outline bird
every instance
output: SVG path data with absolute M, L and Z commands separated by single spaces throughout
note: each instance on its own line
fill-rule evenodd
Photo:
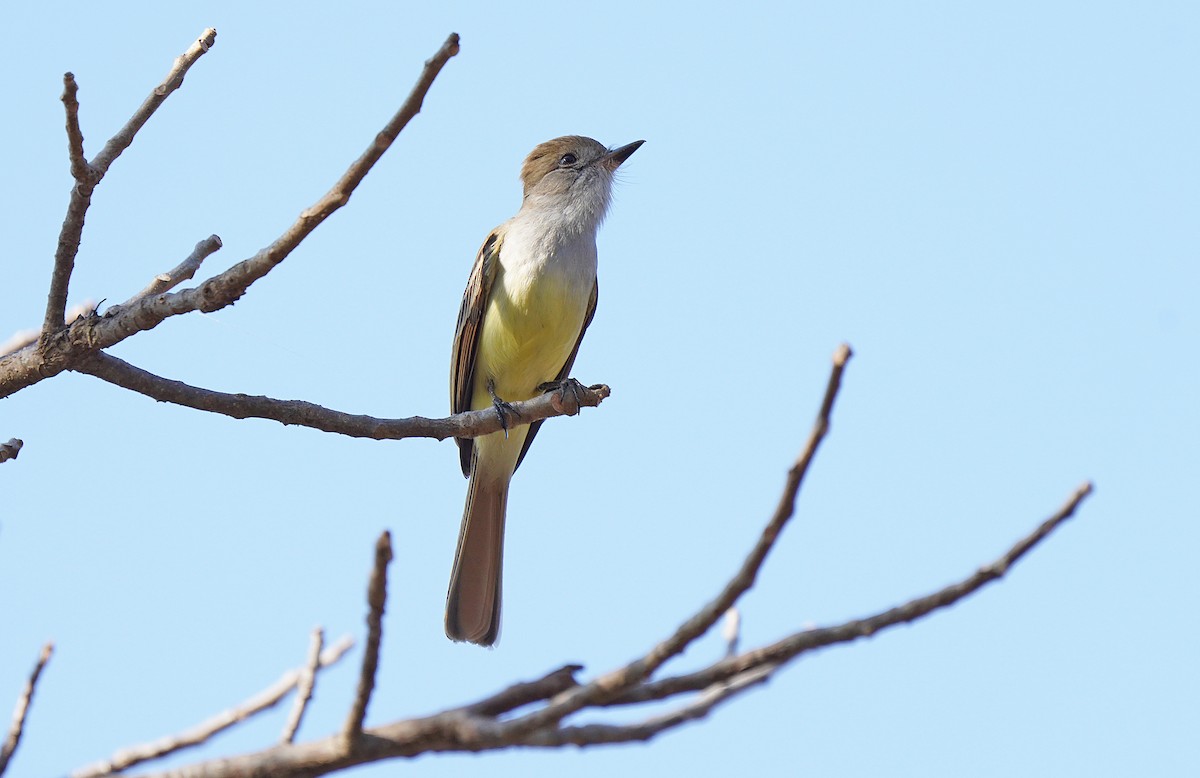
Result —
M 528 400 L 548 390 L 563 388 L 596 308 L 598 288 L 596 234 L 609 209 L 615 172 L 645 141 L 640 140 L 612 149 L 589 137 L 571 135 L 539 143 L 525 159 L 520 173 L 524 196 L 518 214 L 490 232 L 478 252 L 461 302 L 452 346 L 450 388 L 452 413 L 494 408 L 504 429 L 471 439 L 457 439 L 462 472 L 470 480 L 446 600 L 445 633 L 451 640 L 493 647 L 499 636 L 505 521 L 510 480 L 524 458 L 542 423 L 509 427 L 510 402 Z

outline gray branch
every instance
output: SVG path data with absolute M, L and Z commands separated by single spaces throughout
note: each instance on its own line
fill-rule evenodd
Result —
M 186 731 L 170 735 L 148 743 L 122 749 L 109 758 L 81 768 L 71 773 L 69 778 L 98 778 L 120 772 L 142 763 L 202 744 L 215 735 L 276 705 L 301 682 L 305 672 L 305 668 L 296 668 L 287 672 L 276 682 L 240 704 L 222 712 Z M 337 663 L 354 644 L 351 638 L 345 637 L 320 653 L 318 668 L 322 669 Z
M 803 477 L 830 424 L 830 416 L 850 351 L 844 346 L 837 352 L 821 409 L 803 452 L 790 470 L 779 504 L 745 561 L 716 597 L 642 657 L 585 685 L 575 679 L 579 666 L 564 666 L 532 682 L 519 683 L 474 703 L 427 716 L 364 729 L 353 739 L 342 732 L 304 744 L 282 744 L 260 752 L 198 763 L 156 774 L 157 778 L 228 778 L 251 775 L 279 778 L 321 775 L 369 762 L 440 752 L 477 752 L 521 746 L 547 748 L 596 745 L 646 740 L 707 715 L 749 689 L 763 683 L 802 654 L 831 645 L 850 642 L 917 619 L 955 603 L 1006 574 L 1015 563 L 1069 518 L 1092 490 L 1091 484 L 1082 485 L 1060 509 L 996 560 L 961 581 L 897 607 L 830 627 L 798 631 L 772 644 L 717 660 L 698 672 L 657 680 L 650 677 L 661 664 L 710 628 L 749 587 L 792 513 Z M 591 722 L 579 724 L 567 721 L 581 712 L 680 698 L 677 708 L 630 723 Z M 356 702 L 350 721 L 361 724 L 365 704 Z M 533 712 L 512 717 L 512 712 L 533 705 Z M 364 677 L 375 675 L 364 659 Z M 376 571 L 381 565 L 377 548 Z M 372 597 L 372 615 L 378 609 Z
M 331 410 L 307 401 L 278 399 L 261 396 L 218 392 L 159 377 L 105 353 L 96 353 L 74 369 L 126 389 L 143 394 L 161 402 L 168 402 L 241 419 L 258 418 L 354 437 L 382 440 L 423 437 L 441 440 L 451 437 L 469 438 L 498 431 L 502 428 L 499 416 L 491 409 L 464 412 L 445 418 L 435 419 L 417 416 L 398 419 L 386 419 Z M 525 424 L 578 411 L 560 403 L 556 405 L 556 393 L 549 393 L 521 402 L 512 402 L 516 419 L 508 419 L 510 426 Z M 596 385 L 578 391 L 579 405 L 587 407 L 596 407 L 611 394 L 606 385 Z
M 3 742 L 0 746 L 0 777 L 4 774 L 21 740 L 27 715 L 31 705 L 42 672 L 53 654 L 54 648 L 53 643 L 47 643 L 43 647 L 18 700 L 14 710 L 12 721 L 8 732 Z
M 50 346 L 51 336 L 65 325 L 64 316 L 70 280 L 81 239 L 86 215 L 94 190 L 104 177 L 113 162 L 132 142 L 134 137 L 171 93 L 182 84 L 184 76 L 193 64 L 215 44 L 216 30 L 209 28 L 176 61 L 167 76 L 151 93 L 122 129 L 110 139 L 92 162 L 86 162 L 79 119 L 78 87 L 73 73 L 64 74 L 64 91 L 62 98 L 66 113 L 66 126 L 71 174 L 74 180 L 66 217 L 60 232 L 42 331 L 41 343 L 43 350 Z
M 412 91 L 391 120 L 375 135 L 367 148 L 320 200 L 302 212 L 292 226 L 260 252 L 194 287 L 175 292 L 133 297 L 127 306 L 118 306 L 101 316 L 89 316 L 63 328 L 59 299 L 64 301 L 91 189 L 81 190 L 77 183 L 62 233 L 51 288 L 46 321 L 39 343 L 0 357 L 0 399 L 71 368 L 101 349 L 108 348 L 137 333 L 153 328 L 167 318 L 195 311 L 211 312 L 233 304 L 257 281 L 279 264 L 321 223 L 348 202 L 354 190 L 423 105 L 424 97 L 445 64 L 459 52 L 459 37 L 453 33 L 426 63 Z M 192 47 L 164 82 L 90 165 L 94 174 L 102 175 L 166 96 L 179 86 Z

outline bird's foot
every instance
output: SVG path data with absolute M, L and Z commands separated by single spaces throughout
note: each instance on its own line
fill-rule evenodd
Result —
M 495 391 L 494 381 L 489 379 L 487 388 L 492 400 L 493 408 L 497 415 L 507 441 L 509 428 L 508 414 L 511 414 L 513 418 L 519 418 L 519 414 L 513 406 L 499 397 Z
M 551 402 L 556 411 L 571 416 L 578 414 L 582 406 L 580 393 L 585 390 L 582 384 L 572 377 L 566 379 L 547 382 L 540 384 L 536 388 L 544 393 L 554 392 L 555 396 L 551 398 Z

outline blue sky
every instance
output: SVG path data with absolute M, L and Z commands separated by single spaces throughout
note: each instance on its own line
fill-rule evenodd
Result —
M 94 155 L 205 26 L 218 28 L 218 42 L 114 166 L 93 200 L 69 299 L 124 300 L 214 232 L 226 247 L 207 261 L 210 274 L 256 252 L 326 190 L 401 103 L 427 57 L 455 30 L 463 42 L 410 126 L 345 207 L 232 309 L 178 318 L 116 347 L 112 353 L 159 374 L 211 388 L 301 399 L 375 416 L 445 415 L 450 341 L 461 290 L 481 239 L 519 207 L 518 165 L 535 143 L 569 132 L 646 145 L 626 164 L 600 244 L 601 303 L 574 370 L 581 381 L 610 383 L 614 395 L 598 410 L 547 423 L 513 485 L 506 557 L 504 630 L 496 651 L 452 645 L 442 636 L 441 611 L 465 489 L 452 443 L 359 441 L 162 405 L 83 376 L 67 373 L 0 402 L 0 439 L 24 438 L 20 460 L 0 466 L 0 706 L 12 704 L 43 640 L 57 641 L 11 775 L 61 774 L 123 747 L 182 729 L 254 693 L 303 659 L 311 627 L 360 636 L 373 539 L 387 527 L 397 543 L 381 673 L 368 724 L 434 712 L 574 660 L 599 673 L 645 650 L 718 590 L 753 542 L 809 429 L 837 343 L 855 347 L 830 439 L 809 476 L 797 514 L 743 605 L 743 646 L 875 612 L 964 577 L 1034 527 L 1087 478 L 1098 488 L 1079 515 L 993 587 L 918 624 L 810 656 L 706 720 L 642 746 L 419 759 L 423 775 L 454 775 L 486 764 L 493 775 L 654 773 L 960 776 L 1182 774 L 1198 761 L 1197 479 L 1199 474 L 1200 113 L 1196 82 L 1200 12 L 1189 3 L 787 3 L 677 10 L 617 2 L 582 12 L 568 5 L 215 4 L 100 9 L 50 3 L 9 7 L 1 63 L 6 103 L 0 338 L 40 321 L 69 183 L 60 96 L 63 71 L 76 73 L 87 152 Z M 322 678 L 301 737 L 321 737 L 338 727 L 352 693 L 357 654 Z M 258 749 L 275 740 L 287 711 L 281 709 L 171 763 Z M 723 650 L 715 636 L 693 646 L 678 666 L 700 666 Z

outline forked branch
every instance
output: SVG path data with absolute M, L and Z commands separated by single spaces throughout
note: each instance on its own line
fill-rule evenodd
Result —
M 287 672 L 273 684 L 241 703 L 232 707 L 185 731 L 166 736 L 155 741 L 122 749 L 109 758 L 84 767 L 72 772 L 70 778 L 98 778 L 120 772 L 148 761 L 160 758 L 203 743 L 219 733 L 275 706 L 302 682 L 307 668 L 297 668 Z M 350 637 L 344 637 L 336 643 L 320 653 L 317 669 L 324 669 L 338 662 L 355 643 Z
M 828 627 L 798 631 L 770 644 L 739 653 L 736 628 L 730 631 L 727 655 L 696 671 L 655 679 L 662 667 L 705 633 L 748 592 L 795 509 L 797 496 L 811 462 L 830 427 L 833 408 L 851 351 L 846 345 L 838 349 L 817 418 L 803 450 L 789 471 L 778 505 L 740 567 L 709 602 L 634 661 L 583 684 L 575 679 L 581 667 L 568 665 L 468 704 L 429 716 L 372 727 L 364 726 L 377 675 L 387 592 L 386 571 L 392 555 L 389 533 L 380 536 L 368 589 L 368 632 L 356 696 L 340 731 L 320 740 L 293 743 L 318 668 L 337 660 L 349 647 L 345 642 L 321 652 L 322 636 L 316 635 L 305 666 L 286 675 L 271 688 L 185 732 L 126 750 L 74 773 L 72 778 L 100 778 L 197 744 L 275 704 L 293 688 L 302 689 L 280 744 L 258 753 L 202 762 L 161 774 L 175 776 L 313 776 L 377 760 L 444 751 L 473 752 L 517 746 L 552 748 L 645 740 L 702 717 L 766 680 L 805 652 L 866 637 L 893 626 L 914 621 L 965 598 L 996 579 L 1071 516 L 1093 488 L 1085 483 L 1055 514 L 993 562 L 953 585 L 867 617 Z M 417 112 L 439 72 L 459 50 L 459 36 L 452 34 L 426 64 L 404 104 L 327 193 L 302 212 L 288 229 L 259 252 L 193 287 L 176 291 L 222 243 L 215 235 L 201 242 L 184 262 L 102 316 L 91 309 L 73 321 L 65 322 L 68 289 L 92 192 L 113 163 L 167 96 L 180 86 L 188 69 L 213 45 L 216 30 L 208 30 L 174 64 L 167 77 L 92 161 L 87 161 L 79 118 L 78 86 L 72 73 L 63 76 L 69 165 L 74 182 L 56 253 L 44 320 L 38 336 L 0 355 L 0 398 L 66 370 L 76 370 L 155 399 L 240 418 L 262 418 L 343 434 L 376 439 L 470 437 L 497 431 L 502 423 L 491 410 L 463 413 L 444 419 L 384 419 L 340 413 L 311 403 L 217 392 L 154 375 L 101 351 L 176 315 L 230 306 L 286 258 L 323 221 L 348 202 L 355 189 Z M 576 722 L 579 713 L 674 699 L 676 708 L 630 723 Z M 51 653 L 47 645 L 20 698 L 9 735 L 0 748 L 0 774 L 16 749 L 40 673 Z M 552 394 L 515 404 L 521 424 L 569 413 Z M 598 386 L 582 393 L 583 405 L 597 405 L 608 395 L 608 387 Z M 0 445 L 0 461 L 17 456 L 20 440 Z
M 168 96 L 178 88 L 190 67 L 215 44 L 216 31 L 210 27 L 175 62 L 167 76 L 150 94 L 121 130 L 109 140 L 90 164 L 85 158 L 79 118 L 78 86 L 72 73 L 65 73 L 62 100 L 65 108 L 70 168 L 74 181 L 67 212 L 59 237 L 41 340 L 43 349 L 48 348 L 50 336 L 63 326 L 69 283 L 80 244 L 85 218 L 93 192 L 117 157 L 132 143 L 134 137 Z
M 653 681 L 654 670 L 711 626 L 750 586 L 793 511 L 799 488 L 815 452 L 829 428 L 832 409 L 850 352 L 845 346 L 836 355 L 822 406 L 806 446 L 789 474 L 777 508 L 744 561 L 719 594 L 669 636 L 636 661 L 583 685 L 575 680 L 579 666 L 563 666 L 533 681 L 519 683 L 474 703 L 424 717 L 363 729 L 359 737 L 349 742 L 341 732 L 309 743 L 281 745 L 260 752 L 200 763 L 158 774 L 162 776 L 224 778 L 247 775 L 307 776 L 324 774 L 367 762 L 438 752 L 475 752 L 519 746 L 546 748 L 597 745 L 645 740 L 702 717 L 764 681 L 807 651 L 870 636 L 892 626 L 911 622 L 962 599 L 1005 574 L 1011 566 L 1071 516 L 1093 488 L 1083 484 L 1059 510 L 994 561 L 959 582 L 874 615 L 825 628 L 798 631 L 774 643 L 714 661 L 698 671 Z M 580 712 L 673 699 L 681 701 L 675 709 L 630 723 L 567 723 Z M 534 711 L 516 716 L 509 715 L 532 704 Z M 359 721 L 357 702 L 351 721 Z
M 169 317 L 196 311 L 211 312 L 235 303 L 251 285 L 283 261 L 315 228 L 348 201 L 355 189 L 412 118 L 420 111 L 425 96 L 445 64 L 459 52 L 459 37 L 452 33 L 425 65 L 419 79 L 398 111 L 326 194 L 301 213 L 293 225 L 260 252 L 194 287 L 179 291 L 134 296 L 126 305 L 115 306 L 102 316 L 84 317 L 63 328 L 66 294 L 92 191 L 116 158 L 163 100 L 180 84 L 187 69 L 212 43 L 216 33 L 211 29 L 178 61 L 168 77 L 87 167 L 82 181 L 76 181 L 60 238 L 41 338 L 36 347 L 30 346 L 0 356 L 0 398 L 79 365 L 93 353 L 112 346 L 137 333 L 150 329 Z M 70 85 L 64 93 L 69 127 L 77 118 L 78 104 Z M 69 129 L 71 156 L 75 155 L 75 137 Z

